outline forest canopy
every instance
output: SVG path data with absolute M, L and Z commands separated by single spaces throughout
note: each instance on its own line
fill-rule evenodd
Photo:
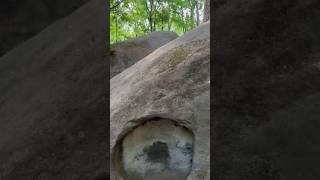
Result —
M 204 6 L 204 0 L 110 0 L 110 38 L 111 44 L 156 31 L 172 31 L 180 35 L 194 28 L 201 23 Z

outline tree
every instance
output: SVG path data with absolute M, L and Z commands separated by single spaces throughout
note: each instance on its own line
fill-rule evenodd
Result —
M 200 7 L 199 6 L 199 0 L 195 0 L 196 4 L 196 23 L 198 27 L 200 23 L 200 18 L 199 11 Z
M 206 0 L 205 3 L 204 11 L 203 22 L 205 22 L 209 20 L 210 20 L 210 0 Z
M 199 20 L 203 12 L 203 8 L 204 0 L 110 0 L 110 8 L 111 12 L 110 17 L 110 39 L 112 44 L 121 41 L 159 30 L 164 31 L 164 30 L 173 31 L 180 35 L 192 29 L 199 24 L 200 20 Z

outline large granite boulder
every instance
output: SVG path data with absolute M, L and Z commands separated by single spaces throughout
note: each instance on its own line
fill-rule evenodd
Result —
M 114 77 L 110 81 L 110 124 L 111 176 L 111 180 L 143 180 L 147 179 L 162 180 L 174 179 L 179 180 L 210 180 L 210 174 L 210 93 L 210 22 L 206 22 L 197 28 L 159 48 L 144 58 Z
M 51 25 L 36 36 L 15 48 L 0 58 L 0 161 L 0 180 L 85 180 L 97 178 L 108 179 L 107 153 L 108 147 L 107 113 L 106 108 L 108 104 L 105 99 L 108 78 L 107 62 L 103 60 L 105 52 L 105 41 L 106 31 L 105 27 L 106 17 L 106 2 L 102 0 L 92 0 L 69 16 Z
M 214 54 L 212 68 L 214 87 L 211 96 L 212 106 L 213 124 L 211 141 L 212 145 L 213 179 L 226 180 L 235 180 L 244 179 L 248 180 L 267 179 L 296 180 L 305 179 L 319 179 L 320 175 L 319 167 L 320 159 L 320 110 L 320 25 L 320 3 L 316 0 L 295 1 L 289 0 L 270 1 L 266 0 L 249 0 L 243 1 L 217 0 L 213 6 L 215 8 L 212 12 L 213 38 L 212 46 Z
M 108 56 L 110 63 L 110 78 L 121 72 L 146 56 L 156 49 L 178 37 L 174 32 L 153 32 L 148 35 L 142 36 L 126 41 L 114 44 L 111 48 L 110 52 L 110 56 Z
M 76 9 L 77 9 L 86 2 L 89 0 L 67 0 L 69 1 L 61 0 L 2 0 L 0 4 L 0 56 L 1 56 L 19 44 L 37 34 L 47 26 L 57 20 L 69 14 Z

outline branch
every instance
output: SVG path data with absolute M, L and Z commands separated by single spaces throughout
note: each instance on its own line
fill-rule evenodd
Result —
M 120 1 L 116 4 L 109 9 L 112 10 L 113 10 L 118 6 L 126 0 L 122 0 Z

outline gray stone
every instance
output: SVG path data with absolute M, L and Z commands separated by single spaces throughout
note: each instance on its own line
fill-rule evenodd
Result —
M 61 0 L 1 0 L 0 13 L 0 56 L 1 56 L 19 44 L 34 36 L 53 22 L 70 14 L 77 9 L 86 2 L 89 0 L 67 0 L 69 1 Z
M 106 152 L 108 148 L 106 122 L 106 104 L 105 95 L 108 73 L 106 69 L 108 63 L 103 60 L 105 52 L 105 42 L 106 2 L 102 0 L 92 0 L 70 15 L 63 19 L 54 23 L 33 38 L 21 44 L 0 58 L 0 176 L 0 180 L 83 180 L 108 177 L 107 157 Z
M 211 95 L 212 101 L 212 136 L 211 140 L 213 148 L 212 166 L 214 175 L 213 179 L 230 180 L 244 179 L 248 180 L 267 179 L 293 180 L 308 179 L 319 179 L 320 175 L 319 167 L 320 161 L 320 110 L 320 71 L 319 67 L 320 57 L 320 4 L 318 0 L 306 0 L 302 1 L 282 0 L 277 1 L 259 0 L 234 1 L 230 0 L 214 0 L 214 10 L 210 12 L 214 20 L 211 21 L 214 30 L 212 35 L 215 42 L 211 46 L 214 53 L 213 57 L 212 70 L 215 84 Z
M 172 32 L 152 32 L 151 34 L 139 37 L 112 45 L 109 58 L 110 62 L 110 78 L 121 72 L 146 56 L 156 49 L 176 38 L 178 38 L 176 34 Z
M 126 177 L 121 165 L 121 152 L 118 148 L 125 137 L 130 136 L 130 132 L 148 122 L 156 119 L 163 120 L 171 120 L 178 126 L 183 127 L 191 131 L 194 136 L 192 166 L 187 180 L 210 180 L 210 175 L 209 171 L 210 165 L 210 51 L 210 22 L 206 22 L 195 29 L 159 48 L 144 58 L 114 77 L 110 81 L 110 147 L 112 159 L 111 180 L 121 180 Z M 163 157 L 156 160 L 162 163 L 166 163 L 166 153 L 163 151 Z M 130 142 L 139 147 L 144 147 L 144 139 L 139 142 Z M 165 145 L 158 144 L 158 149 L 166 149 Z M 178 178 L 183 176 L 174 176 Z M 169 149 L 171 145 L 167 145 Z

